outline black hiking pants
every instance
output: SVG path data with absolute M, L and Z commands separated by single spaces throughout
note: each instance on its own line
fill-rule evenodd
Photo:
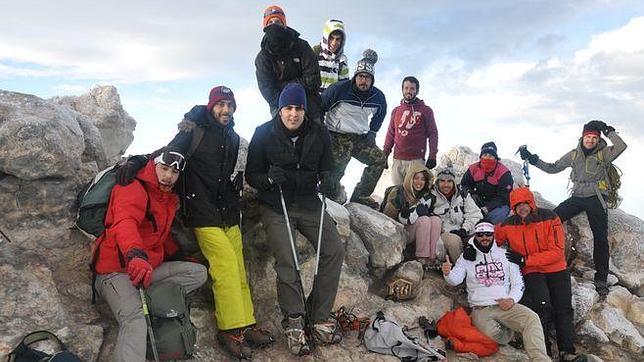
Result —
M 550 322 L 554 321 L 557 339 L 557 345 L 560 352 L 564 351 L 570 353 L 574 353 L 574 339 L 575 333 L 573 321 L 572 295 L 570 274 L 567 269 L 559 272 L 549 273 L 532 273 L 524 275 L 525 288 L 525 292 L 520 303 L 527 306 L 539 315 L 544 333 L 544 339 L 548 346 L 547 339 Z
M 596 273 L 594 277 L 595 281 L 606 281 L 609 269 L 609 247 L 607 238 L 608 224 L 608 215 L 602 204 L 597 196 L 585 197 L 585 198 L 573 196 L 563 202 L 553 210 L 559 217 L 563 223 L 585 210 L 594 239 L 593 248 L 593 260 L 595 267 Z

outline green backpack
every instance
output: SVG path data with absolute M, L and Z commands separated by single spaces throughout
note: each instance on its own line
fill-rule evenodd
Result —
M 611 162 L 605 162 L 601 151 L 596 153 L 598 161 L 600 161 L 604 166 L 606 173 L 606 178 L 598 182 L 597 186 L 598 190 L 607 192 L 606 207 L 613 209 L 618 208 L 622 200 L 622 199 L 619 195 L 619 190 L 621 186 L 621 177 L 624 173 L 618 167 Z M 576 149 L 571 161 L 574 161 L 577 155 L 577 151 Z M 570 179 L 572 180 L 573 175 L 571 171 Z
M 183 287 L 173 282 L 158 282 L 145 291 L 157 350 L 160 360 L 181 360 L 190 359 L 195 351 L 196 337 L 196 329 L 190 319 L 190 308 L 186 300 L 186 294 Z M 149 360 L 155 360 L 148 337 L 146 355 Z

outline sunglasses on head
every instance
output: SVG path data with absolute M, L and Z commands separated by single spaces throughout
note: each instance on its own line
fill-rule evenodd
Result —
M 494 235 L 494 233 L 492 232 L 479 232 L 475 233 L 475 235 L 481 237 L 481 236 L 485 236 L 490 237 Z
M 264 17 L 268 17 L 267 16 L 279 14 L 280 15 L 285 15 L 284 12 L 277 9 L 269 9 L 264 13 Z

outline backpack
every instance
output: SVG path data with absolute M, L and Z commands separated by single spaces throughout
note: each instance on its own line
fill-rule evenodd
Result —
M 58 337 L 49 331 L 42 330 L 30 333 L 23 337 L 23 338 L 15 349 L 8 354 L 7 362 L 38 362 L 42 361 L 63 362 L 81 362 L 80 358 L 68 351 L 66 346 L 62 343 Z M 51 341 L 55 346 L 56 352 L 52 355 L 46 353 L 31 347 L 31 345 L 42 341 Z
M 386 188 L 383 199 L 379 207 L 379 212 L 384 212 L 385 206 L 386 206 L 389 195 L 393 192 L 395 192 L 399 185 L 393 185 Z M 400 188 L 400 197 L 404 197 L 402 195 L 402 188 Z
M 607 191 L 607 197 L 605 203 L 607 208 L 614 209 L 618 208 L 621 203 L 622 199 L 619 195 L 619 190 L 621 186 L 621 177 L 624 173 L 618 167 L 611 162 L 605 162 L 603 158 L 603 154 L 601 151 L 596 153 L 598 159 L 604 166 L 606 174 L 605 179 L 598 182 L 597 186 L 598 190 L 603 190 Z M 577 155 L 577 149 L 575 149 L 571 162 L 574 161 Z M 573 173 L 571 170 L 570 179 L 571 181 L 573 177 Z
M 171 282 L 161 282 L 153 284 L 146 291 L 146 295 L 151 323 L 156 343 L 157 352 L 160 360 L 179 360 L 190 359 L 195 351 L 196 337 L 196 329 L 190 319 L 190 307 L 186 301 L 185 289 L 177 283 Z M 146 355 L 149 360 L 155 360 L 148 337 Z
M 394 320 L 386 319 L 383 312 L 378 311 L 376 317 L 365 332 L 363 341 L 367 349 L 377 353 L 396 356 L 402 361 L 434 361 L 446 359 L 446 355 L 444 351 L 427 346 L 420 345 L 417 339 L 406 334 L 400 326 Z

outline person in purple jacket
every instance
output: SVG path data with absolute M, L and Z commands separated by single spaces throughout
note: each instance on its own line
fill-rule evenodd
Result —
M 383 151 L 387 158 L 393 149 L 394 153 L 391 171 L 391 177 L 393 184 L 401 184 L 409 168 L 414 164 L 423 164 L 430 170 L 436 166 L 436 159 L 438 140 L 438 133 L 434 117 L 433 110 L 417 97 L 420 87 L 418 79 L 412 76 L 406 76 L 402 82 L 402 88 L 403 98 L 400 105 L 395 108 L 392 112 Z M 425 156 L 428 149 L 426 161 Z

